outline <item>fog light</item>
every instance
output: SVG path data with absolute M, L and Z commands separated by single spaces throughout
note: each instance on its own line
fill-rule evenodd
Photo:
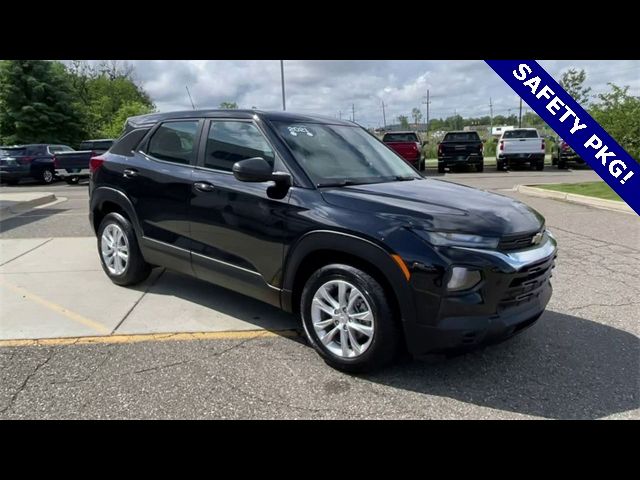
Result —
M 467 290 L 477 285 L 481 279 L 481 275 L 479 271 L 469 269 L 462 267 L 453 267 L 451 275 L 447 285 L 448 290 L 455 291 Z

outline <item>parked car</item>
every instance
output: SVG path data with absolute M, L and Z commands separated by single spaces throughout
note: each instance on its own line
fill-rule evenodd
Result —
M 422 148 L 423 144 L 420 140 L 416 132 L 408 131 L 397 131 L 395 132 L 388 132 L 384 134 L 382 141 L 418 170 L 424 170 L 425 160 L 422 155 Z
M 552 293 L 550 278 L 556 255 L 556 242 L 540 213 L 509 197 L 424 177 L 364 129 L 350 122 L 316 116 L 253 110 L 206 110 L 151 114 L 128 119 L 125 133 L 106 154 L 90 159 L 90 220 L 97 237 L 97 251 L 105 274 L 117 285 L 133 285 L 147 278 L 153 266 L 163 266 L 236 291 L 301 316 L 304 331 L 311 345 L 331 366 L 348 371 L 365 371 L 389 364 L 404 347 L 415 356 L 504 340 L 532 325 L 540 317 Z
M 588 165 L 565 141 L 559 138 L 552 144 L 552 165 L 557 165 L 558 169 L 566 169 L 570 163 L 574 165 Z
M 541 137 L 536 128 L 518 128 L 504 131 L 499 140 L 496 149 L 497 170 L 505 170 L 511 165 L 517 165 L 528 164 L 531 169 L 535 169 L 540 171 L 544 169 L 545 151 L 545 139 Z
M 446 133 L 443 139 L 438 145 L 438 173 L 444 173 L 446 168 L 465 166 L 474 166 L 477 172 L 482 172 L 484 164 L 483 149 L 483 142 L 476 131 L 457 131 Z
M 70 184 L 78 183 L 80 179 L 89 177 L 89 167 L 90 159 L 95 156 L 105 152 L 112 146 L 114 139 L 101 139 L 99 140 L 89 140 L 81 142 L 79 151 L 61 152 L 56 154 L 54 163 L 56 176 L 64 180 Z
M 0 181 L 12 184 L 16 184 L 23 178 L 31 177 L 40 180 L 41 183 L 48 184 L 52 183 L 55 179 L 54 155 L 61 152 L 74 151 L 71 147 L 64 145 L 36 144 L 31 144 L 27 145 L 23 145 L 4 147 L 0 150 Z

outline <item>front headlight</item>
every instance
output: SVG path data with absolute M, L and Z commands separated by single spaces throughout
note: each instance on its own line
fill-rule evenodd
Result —
M 415 230 L 413 231 L 434 246 L 455 246 L 494 249 L 498 247 L 499 239 L 495 237 L 487 237 L 470 234 L 443 232 L 437 232 L 421 230 Z

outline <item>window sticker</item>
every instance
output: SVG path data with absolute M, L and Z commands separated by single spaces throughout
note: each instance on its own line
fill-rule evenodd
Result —
M 307 127 L 301 126 L 290 126 L 289 128 L 288 126 L 289 133 L 293 136 L 297 136 L 301 134 L 305 134 L 308 136 L 313 137 L 314 135 Z

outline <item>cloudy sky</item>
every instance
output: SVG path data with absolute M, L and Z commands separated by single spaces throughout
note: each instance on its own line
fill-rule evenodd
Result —
M 425 113 L 424 97 L 428 88 L 431 96 L 431 118 L 447 117 L 456 113 L 466 116 L 489 115 L 489 98 L 494 104 L 494 115 L 516 113 L 519 101 L 511 89 L 481 60 L 460 61 L 321 61 L 285 60 L 286 100 L 287 110 L 308 113 L 314 113 L 351 119 L 354 104 L 356 121 L 366 126 L 379 126 L 383 123 L 381 101 L 385 101 L 387 123 L 395 122 L 399 114 L 409 115 L 413 107 L 419 107 Z M 160 111 L 166 111 L 191 108 L 185 88 L 187 84 L 197 108 L 215 108 L 223 101 L 237 102 L 240 108 L 281 109 L 280 61 L 276 60 L 236 61 L 128 61 L 134 66 L 136 79 L 143 85 Z M 594 93 L 606 91 L 608 82 L 630 86 L 630 93 L 640 96 L 640 61 L 617 61 L 540 61 L 541 65 L 557 80 L 562 72 L 571 67 L 584 68 L 588 74 L 587 83 Z

